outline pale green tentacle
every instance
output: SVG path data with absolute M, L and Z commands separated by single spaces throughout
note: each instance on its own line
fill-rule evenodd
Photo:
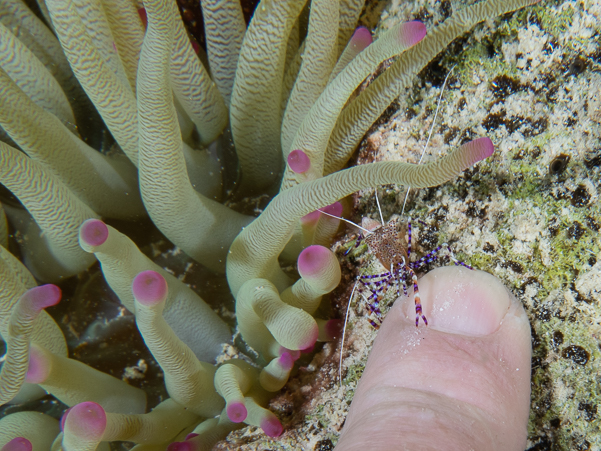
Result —
M 98 217 L 95 213 L 81 201 L 63 184 L 59 180 L 21 152 L 5 144 L 0 141 L 0 183 L 4 184 L 23 204 L 31 214 L 43 232 L 43 236 L 35 235 L 29 236 L 28 248 L 23 258 L 36 277 L 50 282 L 82 272 L 94 263 L 94 257 L 81 250 L 78 244 L 79 224 L 88 219 Z M 46 254 L 47 259 L 34 257 L 39 253 Z
M 103 216 L 122 218 L 134 218 L 146 215 L 139 193 L 135 168 L 126 158 L 110 158 L 96 151 L 70 132 L 56 117 L 38 106 L 23 93 L 0 67 L 0 124 L 24 152 L 51 172 L 88 206 Z
M 75 74 L 123 151 L 134 164 L 138 165 L 138 140 L 136 114 L 136 101 L 128 81 L 125 85 L 105 63 L 93 43 L 75 9 L 72 0 L 47 0 L 47 6 L 52 17 L 53 23 L 67 57 Z
M 482 138 L 465 144 L 450 154 L 434 162 L 423 165 L 415 165 L 398 162 L 381 162 L 350 168 L 313 181 L 297 185 L 275 197 L 261 215 L 240 233 L 231 246 L 227 262 L 227 275 L 230 288 L 236 297 L 241 285 L 251 279 L 261 278 L 271 280 L 281 291 L 287 287 L 287 278 L 280 269 L 277 258 L 291 236 L 297 221 L 303 216 L 317 209 L 330 204 L 358 190 L 389 183 L 402 184 L 417 188 L 436 186 L 454 177 L 475 163 L 492 154 L 493 146 L 488 138 Z
M 207 51 L 212 75 L 226 106 L 229 106 L 236 72 L 238 58 L 246 30 L 246 25 L 239 0 L 201 0 L 201 4 L 205 23 L 205 33 L 207 44 Z
M 135 95 L 137 72 L 139 57 L 144 35 L 144 30 L 142 22 L 136 9 L 132 1 L 112 0 L 103 0 L 102 4 L 112 33 L 117 50 L 130 86 Z
M 324 174 L 334 173 L 344 166 L 368 129 L 402 91 L 413 83 L 415 75 L 452 41 L 469 30 L 478 22 L 494 19 L 498 16 L 535 3 L 536 0 L 489 0 L 465 8 L 455 13 L 443 23 L 431 30 L 423 40 L 405 53 L 371 84 L 343 110 L 332 133 L 326 154 Z
M 191 186 L 187 175 L 180 136 L 168 82 L 168 64 L 174 27 L 172 14 L 176 6 L 171 0 L 165 4 L 147 4 L 148 27 L 141 55 L 138 80 L 140 139 L 140 156 L 139 165 L 140 187 L 145 205 L 156 226 L 173 242 L 189 255 L 206 266 L 217 271 L 223 271 L 228 248 L 237 234 L 252 218 L 239 214 L 222 205 L 199 194 Z
M 338 54 L 337 38 L 338 34 L 338 1 L 326 0 L 312 0 L 308 33 L 304 43 L 304 48 L 300 70 L 286 106 L 281 127 L 281 143 L 283 155 L 287 155 L 291 150 L 292 140 L 303 120 L 324 89 L 330 74 L 335 64 Z
M 16 38 L 4 25 L 0 22 L 0 66 L 21 89 L 38 105 L 53 114 L 65 124 L 74 124 L 75 120 L 71 107 L 63 90 L 56 80 L 48 70 L 23 43 Z
M 278 0 L 263 0 L 257 8 L 246 33 L 238 62 L 238 67 L 230 107 L 231 128 L 241 169 L 241 192 L 267 190 L 278 178 L 282 168 L 282 160 L 280 138 L 282 82 L 288 37 L 293 25 L 305 2 L 300 0 L 289 2 Z
M 311 166 L 308 171 L 302 174 L 296 174 L 287 166 L 281 188 L 285 190 L 296 184 L 319 178 L 323 175 L 324 155 L 331 132 L 341 111 L 352 93 L 361 82 L 383 61 L 402 52 L 421 40 L 425 33 L 425 28 L 420 22 L 408 22 L 394 27 L 362 52 L 354 59 L 353 64 L 347 66 L 326 88 L 308 113 L 294 138 L 291 149 L 302 149 L 311 160 Z
M 227 124 L 227 110 L 223 99 L 219 93 L 215 84 L 194 51 L 188 37 L 180 16 L 176 11 L 174 27 L 174 38 L 172 50 L 170 70 L 171 84 L 176 97 L 190 118 L 196 126 L 202 144 L 209 144 L 219 136 Z M 171 0 L 174 4 L 176 0 Z

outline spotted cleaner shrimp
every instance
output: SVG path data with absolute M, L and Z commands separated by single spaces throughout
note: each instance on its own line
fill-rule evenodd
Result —
M 338 218 L 362 230 L 353 246 L 346 251 L 345 256 L 358 247 L 363 241 L 367 244 L 368 252 L 376 257 L 386 271 L 378 274 L 370 275 L 360 274 L 357 278 L 352 290 L 347 307 L 340 345 L 339 380 L 342 384 L 342 360 L 346 331 L 351 304 L 358 286 L 360 292 L 364 289 L 369 292 L 369 296 L 364 296 L 370 315 L 375 315 L 375 320 L 369 319 L 370 324 L 377 330 L 382 322 L 382 314 L 379 303 L 382 297 L 391 286 L 395 286 L 399 298 L 401 287 L 404 295 L 408 296 L 407 282 L 410 278 L 413 287 L 416 317 L 415 324 L 418 328 L 420 318 L 427 327 L 428 321 L 423 312 L 416 273 L 426 265 L 442 257 L 441 251 L 448 251 L 447 255 L 456 265 L 460 265 L 472 270 L 472 267 L 456 259 L 450 247 L 447 243 L 440 244 L 433 250 L 415 261 L 411 261 L 412 243 L 412 222 L 408 219 L 406 228 L 401 228 L 398 219 L 394 218 L 387 223 L 384 221 L 376 188 L 375 197 L 381 222 L 368 218 L 363 218 L 361 226 L 343 218 Z M 420 158 L 418 164 L 421 163 L 431 137 L 439 110 L 443 93 L 449 77 L 453 71 L 454 65 L 445 78 L 431 128 Z M 404 213 L 410 187 L 408 187 L 403 204 L 401 215 Z M 321 210 L 322 215 L 334 216 Z M 422 224 L 427 225 L 422 221 L 418 221 Z

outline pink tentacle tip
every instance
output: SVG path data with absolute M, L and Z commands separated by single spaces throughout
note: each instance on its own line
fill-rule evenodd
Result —
M 183 441 L 185 442 L 176 442 L 172 443 L 167 447 L 167 451 L 194 451 L 195 447 L 192 443 Z
M 35 287 L 28 290 L 23 296 L 23 300 L 29 303 L 30 307 L 34 310 L 38 312 L 48 307 L 58 304 L 61 299 L 62 294 L 60 289 L 58 286 L 51 284 L 47 284 L 41 286 Z
M 316 210 L 302 217 L 301 218 L 300 220 L 303 225 L 312 225 L 316 224 L 319 219 L 322 213 L 318 210 Z
M 106 428 L 107 422 L 106 414 L 103 408 L 98 404 L 94 402 L 83 402 L 72 407 L 66 414 L 65 426 L 65 430 L 77 436 L 85 437 L 91 439 L 97 439 L 101 438 Z
M 494 145 L 489 137 L 482 137 L 471 141 L 465 144 L 474 155 L 480 160 L 482 160 L 490 156 L 494 153 Z
M 368 28 L 363 26 L 359 26 L 355 31 L 351 39 L 351 44 L 362 49 L 368 47 L 373 41 L 372 35 Z
M 264 418 L 260 423 L 261 427 L 267 436 L 271 437 L 277 437 L 281 435 L 283 431 L 283 427 L 280 421 L 273 415 L 269 415 Z
M 80 240 L 89 246 L 97 247 L 105 243 L 108 237 L 109 232 L 108 228 L 105 223 L 97 219 L 89 219 L 82 224 L 80 228 Z
M 343 211 L 343 207 L 341 203 L 337 201 L 337 202 L 334 203 L 326 206 L 319 210 L 334 216 L 341 217 Z
M 311 163 L 310 159 L 304 151 L 298 149 L 290 152 L 287 158 L 288 165 L 293 172 L 298 173 L 303 173 L 309 170 Z
M 16 437 L 4 445 L 1 449 L 1 451 L 32 451 L 33 448 L 31 442 L 27 439 L 23 437 Z
M 228 417 L 232 422 L 237 423 L 243 422 L 247 416 L 247 410 L 242 402 L 237 401 L 233 402 L 227 404 L 226 411 Z
M 185 438 L 184 440 L 186 441 L 194 438 L 200 435 L 196 433 L 189 433 Z
M 147 306 L 153 306 L 165 301 L 168 291 L 167 283 L 164 277 L 156 271 L 148 270 L 140 273 L 133 279 L 132 288 L 133 295 L 137 302 Z
M 422 40 L 425 36 L 427 32 L 426 26 L 422 22 L 418 21 L 411 21 L 404 24 L 401 29 L 401 34 L 400 36 L 402 44 L 408 47 L 412 46 L 416 44 Z
M 323 246 L 317 245 L 311 245 L 302 251 L 298 258 L 298 270 L 302 277 L 306 277 L 310 278 L 320 275 L 328 264 L 330 260 L 331 251 Z
M 292 354 L 288 352 L 283 352 L 278 359 L 278 363 L 283 370 L 288 371 L 292 368 L 294 364 L 295 359 L 294 361 Z
M 284 353 L 288 353 L 294 361 L 298 360 L 300 358 L 301 352 L 300 350 L 291 350 L 287 348 L 280 346 L 278 353 L 279 356 L 283 355 Z

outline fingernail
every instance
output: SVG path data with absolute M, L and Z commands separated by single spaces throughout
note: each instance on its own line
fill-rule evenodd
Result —
M 511 304 L 510 294 L 501 281 L 495 277 L 485 272 L 461 267 L 449 267 L 436 268 L 417 281 L 419 289 L 423 311 L 428 321 L 428 328 L 445 332 L 465 335 L 478 336 L 489 335 L 498 330 Z M 412 295 L 411 300 L 406 304 L 405 311 L 408 319 L 415 320 L 415 308 Z M 427 327 L 420 323 L 420 327 Z

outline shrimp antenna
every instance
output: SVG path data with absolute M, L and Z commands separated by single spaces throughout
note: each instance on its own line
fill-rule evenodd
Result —
M 374 233 L 373 232 L 358 225 L 351 221 L 344 218 L 333 215 L 322 210 L 318 209 L 319 212 L 328 216 L 339 219 L 358 228 L 362 231 L 368 234 Z
M 434 118 L 432 124 L 430 128 L 428 137 L 423 149 L 419 160 L 417 164 L 421 164 L 422 161 L 432 136 L 438 113 L 439 113 L 444 91 L 448 80 L 452 72 L 456 66 L 456 64 L 451 67 L 451 68 L 445 78 L 441 92 L 438 100 Z M 408 185 L 402 208 L 401 217 L 404 213 L 405 209 L 411 187 Z
M 353 287 L 349 300 L 346 311 L 344 324 L 343 328 L 343 332 L 340 345 L 339 371 L 339 382 L 341 388 L 342 386 L 342 368 L 343 352 L 347 325 L 350 309 L 356 288 L 359 281 L 359 277 L 358 277 Z
M 381 224 L 384 225 L 386 225 L 385 224 L 381 208 L 378 197 L 378 192 L 376 187 L 375 190 L 375 197 L 378 209 L 379 214 L 381 219 Z

